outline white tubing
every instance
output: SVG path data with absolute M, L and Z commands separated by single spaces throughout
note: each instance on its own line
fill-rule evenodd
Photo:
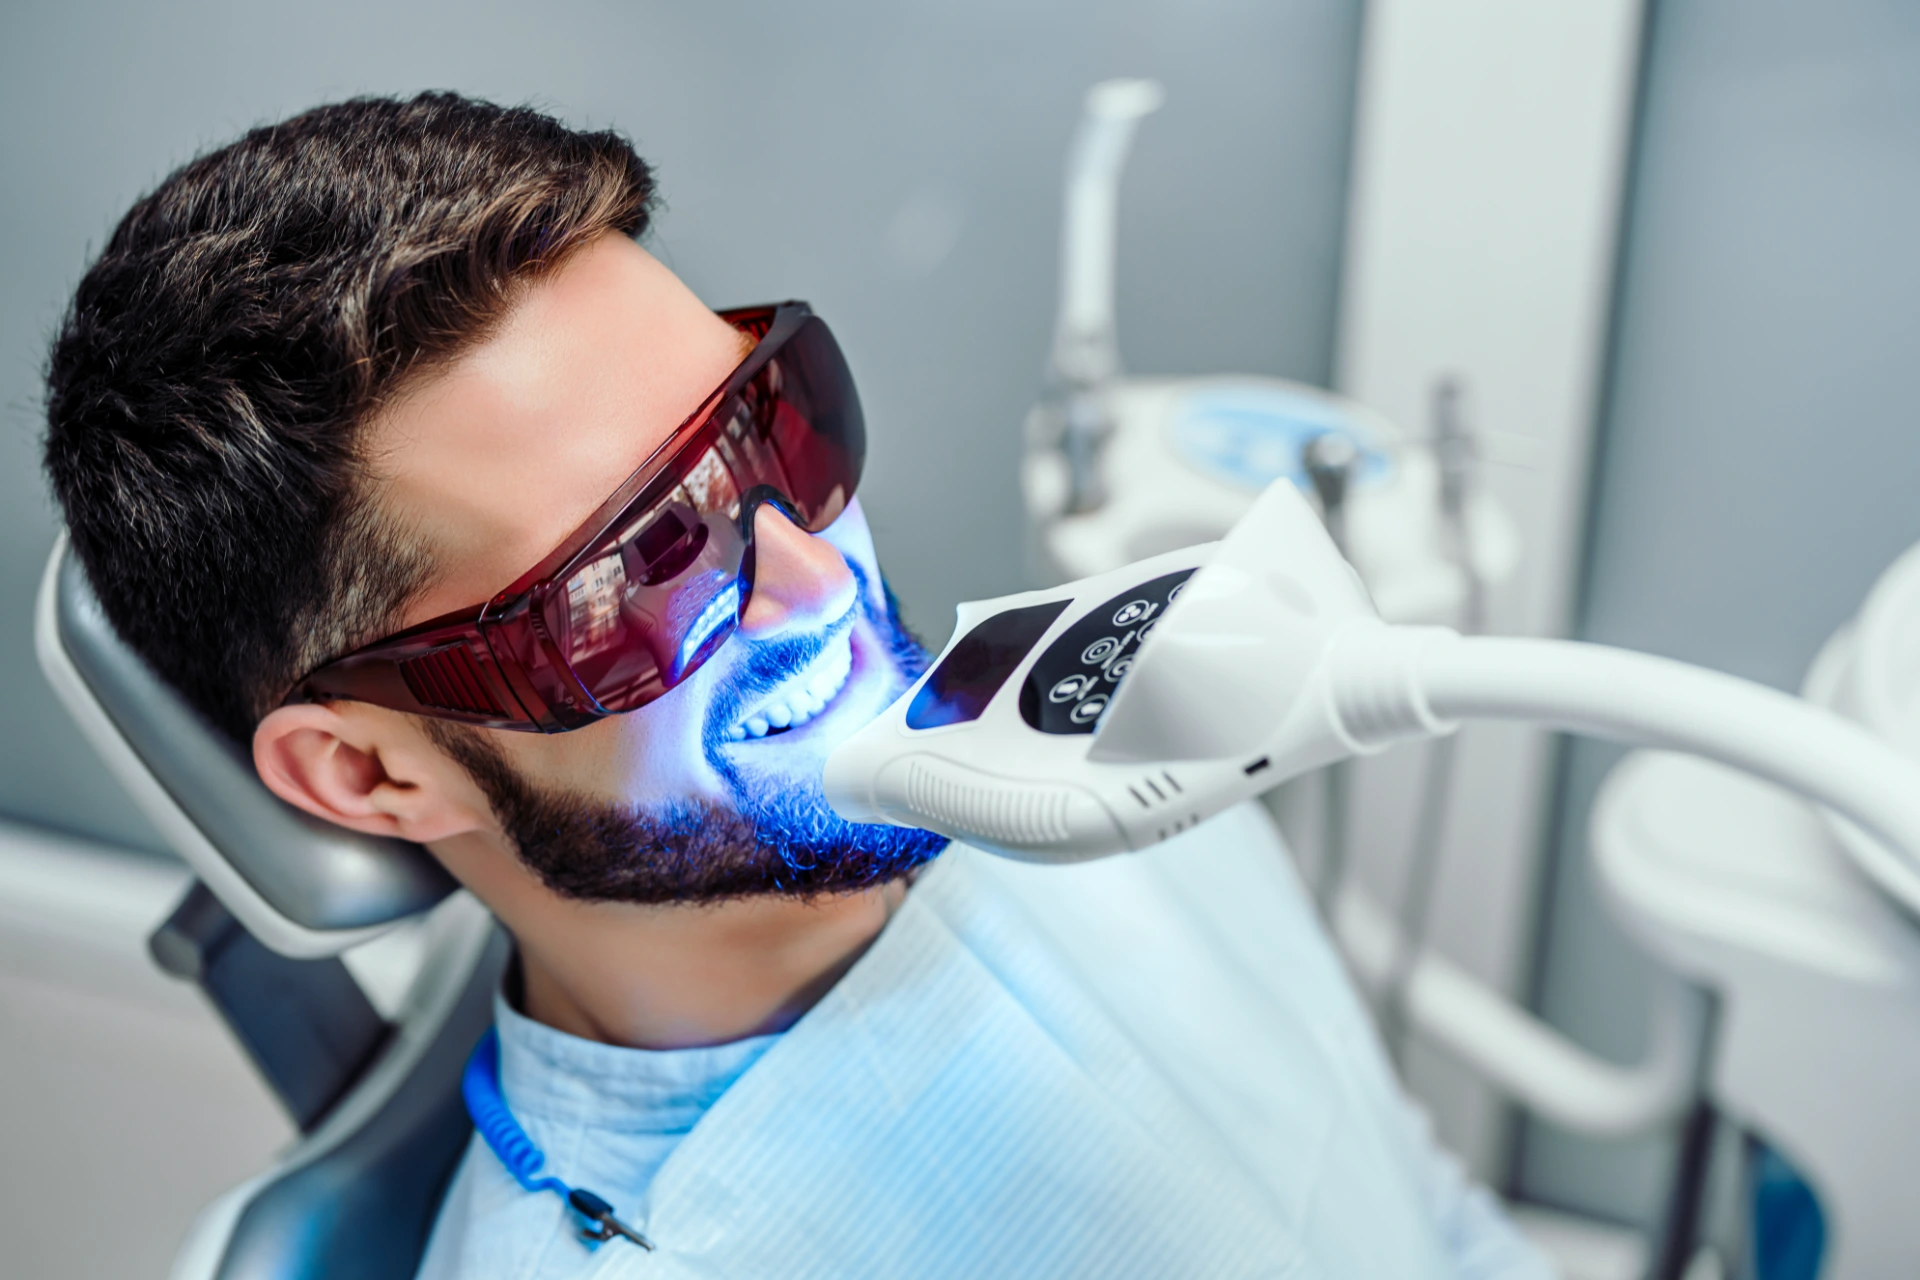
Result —
M 1164 97 L 1159 84 L 1147 80 L 1110 80 L 1094 85 L 1087 95 L 1084 113 L 1070 153 L 1063 219 L 1061 293 L 1053 359 L 1054 375 L 1070 385 L 1092 386 L 1117 375 L 1119 369 L 1115 323 L 1114 290 L 1118 185 L 1139 120 L 1159 107 Z
M 1704 996 L 1677 980 L 1665 980 L 1655 989 L 1645 1056 L 1637 1065 L 1618 1066 L 1594 1056 L 1436 952 L 1427 949 L 1410 967 L 1402 1002 L 1407 1025 L 1533 1113 L 1564 1128 L 1596 1137 L 1621 1137 L 1646 1132 L 1677 1120 L 1696 1097 L 1704 1036 Z M 1360 983 L 1379 997 L 1393 975 L 1400 939 L 1389 916 L 1361 891 L 1352 888 L 1342 895 L 1334 919 L 1335 933 Z
M 1920 767 L 1850 721 L 1791 696 L 1737 678 L 1649 655 L 1576 642 L 1519 638 L 1469 637 L 1421 644 L 1411 655 L 1425 710 L 1443 720 L 1492 719 L 1520 720 L 1631 745 L 1685 751 L 1732 766 L 1809 798 L 1869 832 L 1887 849 L 1862 840 L 1852 852 L 1865 872 L 1910 911 L 1920 912 Z
M 1700 996 L 1670 979 L 1656 989 L 1648 1051 L 1641 1064 L 1624 1069 L 1598 1059 L 1442 958 L 1428 952 L 1415 967 L 1404 996 L 1408 1022 L 1536 1114 L 1566 1128 L 1600 1137 L 1628 1136 L 1670 1123 L 1682 1115 L 1696 1095 L 1701 1033 Z

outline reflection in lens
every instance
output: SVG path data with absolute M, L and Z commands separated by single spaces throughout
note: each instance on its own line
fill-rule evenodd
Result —
M 740 584 L 737 578 L 711 600 L 694 622 L 681 644 L 675 663 L 675 671 L 682 674 L 708 641 L 723 627 L 734 621 L 738 615 L 740 598 Z
M 618 637 L 620 629 L 620 607 L 627 582 L 618 554 L 600 558 L 583 567 L 566 584 L 568 610 L 570 657 L 576 662 L 607 649 Z

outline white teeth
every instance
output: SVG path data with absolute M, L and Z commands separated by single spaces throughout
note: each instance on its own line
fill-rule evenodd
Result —
M 797 728 L 820 714 L 844 686 L 850 674 L 852 655 L 850 645 L 836 646 L 817 660 L 805 683 L 785 690 L 783 700 L 770 702 L 755 709 L 754 713 L 728 730 L 727 739 L 737 741 L 764 737 L 773 729 Z

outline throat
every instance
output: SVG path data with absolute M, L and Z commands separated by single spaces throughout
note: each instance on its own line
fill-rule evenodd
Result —
M 564 903 L 575 919 L 532 929 L 517 927 L 521 1011 L 531 1019 L 580 1038 L 634 1048 L 669 1049 L 708 1046 L 786 1030 L 824 996 L 868 949 L 905 897 L 904 879 L 859 892 L 811 900 L 765 897 L 698 906 L 641 907 Z

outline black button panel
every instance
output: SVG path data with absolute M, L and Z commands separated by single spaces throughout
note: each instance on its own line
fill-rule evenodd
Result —
M 908 729 L 923 730 L 977 720 L 997 692 L 1070 601 L 1064 599 L 1006 611 L 977 625 L 947 653 L 914 697 L 904 718 Z
M 1196 569 L 1185 569 L 1149 581 L 1110 598 L 1066 630 L 1044 652 L 1030 670 L 1020 693 L 1020 711 L 1027 724 L 1040 732 L 1061 735 L 1093 733 L 1119 685 L 1130 670 L 1139 647 Z

